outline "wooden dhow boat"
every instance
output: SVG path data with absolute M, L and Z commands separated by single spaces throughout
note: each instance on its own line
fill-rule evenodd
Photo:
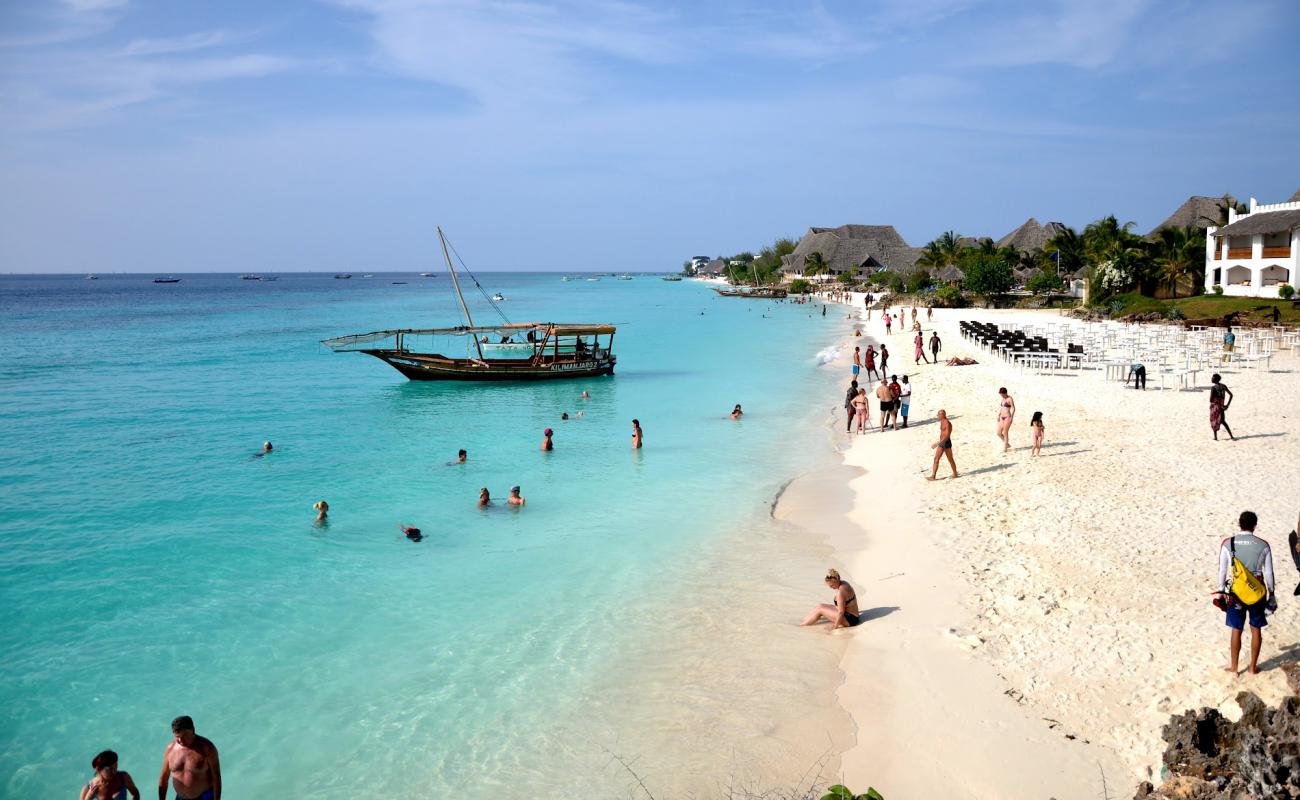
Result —
M 731 288 L 713 287 L 720 296 L 729 297 L 738 297 L 754 299 L 777 299 L 787 297 L 787 290 L 776 287 L 745 287 Z
M 321 342 L 337 352 L 361 352 L 384 361 L 411 380 L 502 381 L 530 381 L 612 375 L 616 362 L 611 345 L 617 328 L 610 324 L 535 322 L 511 323 L 469 272 L 475 285 L 502 318 L 501 325 L 475 325 L 467 306 L 445 237 L 439 226 L 438 233 L 454 290 L 467 324 L 445 328 L 417 328 L 382 330 L 327 339 Z M 464 350 L 465 356 L 448 355 L 455 350 Z

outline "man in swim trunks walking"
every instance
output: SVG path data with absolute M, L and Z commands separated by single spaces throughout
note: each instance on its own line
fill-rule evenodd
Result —
M 952 447 L 952 425 L 947 416 L 946 411 L 941 409 L 937 414 L 939 422 L 939 440 L 931 446 L 935 452 L 933 461 L 932 472 L 927 480 L 935 481 L 941 458 L 946 457 L 952 469 L 952 479 L 959 477 L 955 464 Z
M 934 331 L 929 341 L 929 345 L 932 356 L 931 361 L 937 364 L 938 359 L 938 355 L 941 349 L 941 342 L 936 330 Z
M 1232 562 L 1234 557 L 1242 563 L 1246 569 L 1260 578 L 1267 588 L 1267 596 L 1249 607 L 1232 597 L 1233 602 L 1226 610 L 1226 625 L 1232 629 L 1230 637 L 1230 664 L 1225 670 L 1237 675 L 1243 628 L 1248 618 L 1251 629 L 1250 674 L 1258 674 L 1258 658 L 1262 643 L 1262 627 L 1267 625 L 1266 612 L 1270 606 L 1276 608 L 1273 562 L 1269 543 L 1254 534 L 1257 523 L 1257 514 L 1246 510 L 1239 517 L 1240 534 L 1222 540 L 1218 560 L 1218 584 L 1222 592 L 1228 592 L 1231 588 Z
M 880 351 L 880 370 L 882 378 L 887 369 L 887 363 L 889 355 L 886 345 L 882 343 Z
M 158 788 L 158 800 L 165 800 L 169 776 L 176 793 L 176 800 L 221 800 L 222 786 L 218 750 L 211 741 L 195 733 L 193 721 L 189 716 L 181 716 L 172 721 L 173 740 L 166 748 Z

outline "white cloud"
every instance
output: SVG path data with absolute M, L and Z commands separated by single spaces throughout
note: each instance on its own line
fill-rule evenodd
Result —
M 136 39 L 127 44 L 119 53 L 124 56 L 141 56 L 160 55 L 181 53 L 225 45 L 231 42 L 233 37 L 225 30 L 215 30 L 193 33 L 176 37 L 157 39 Z

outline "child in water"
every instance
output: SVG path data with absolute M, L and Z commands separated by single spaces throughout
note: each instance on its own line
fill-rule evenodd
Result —
M 1031 456 L 1039 456 L 1044 435 L 1043 413 L 1040 411 L 1035 411 L 1031 419 L 1030 426 L 1032 430 L 1032 447 Z

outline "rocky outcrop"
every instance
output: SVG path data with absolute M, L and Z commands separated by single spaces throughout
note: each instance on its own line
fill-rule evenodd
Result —
M 1168 745 L 1162 758 L 1170 776 L 1158 789 L 1145 782 L 1139 789 L 1135 799 L 1224 800 L 1294 800 L 1300 797 L 1300 696 L 1287 697 L 1277 708 L 1269 708 L 1253 693 L 1241 692 L 1236 699 L 1244 714 L 1235 724 L 1210 707 L 1173 716 L 1161 734 Z

